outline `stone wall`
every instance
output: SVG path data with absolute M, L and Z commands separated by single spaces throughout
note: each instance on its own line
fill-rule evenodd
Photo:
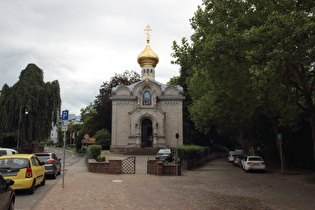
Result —
M 123 173 L 122 172 L 122 164 L 121 160 L 109 160 L 109 162 L 98 162 L 94 159 L 88 159 L 88 164 L 89 172 L 102 173 L 119 174 Z

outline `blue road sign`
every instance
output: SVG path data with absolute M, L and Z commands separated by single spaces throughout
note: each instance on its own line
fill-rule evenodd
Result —
M 62 120 L 68 120 L 69 115 L 69 111 L 68 110 L 64 110 L 63 112 L 62 110 Z

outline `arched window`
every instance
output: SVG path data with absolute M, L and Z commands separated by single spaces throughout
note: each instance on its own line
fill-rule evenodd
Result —
M 152 102 L 150 101 L 152 100 L 151 97 L 152 99 L 150 92 L 149 91 L 145 91 L 143 94 L 143 103 L 141 104 L 146 105 L 151 105 Z

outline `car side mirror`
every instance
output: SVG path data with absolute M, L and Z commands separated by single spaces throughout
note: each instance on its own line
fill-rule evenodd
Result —
M 14 184 L 14 180 L 8 179 L 6 179 L 5 182 L 6 185 L 9 186 L 13 185 Z
M 45 162 L 41 162 L 41 165 L 45 165 Z

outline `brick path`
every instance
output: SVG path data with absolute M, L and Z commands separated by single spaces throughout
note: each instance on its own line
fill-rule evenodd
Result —
M 202 209 L 313 209 L 315 205 L 315 185 L 304 183 L 302 177 L 298 176 L 285 176 L 267 173 L 245 173 L 240 169 L 228 164 L 226 160 L 221 159 L 212 161 L 205 166 L 193 171 L 187 171 L 181 176 L 163 176 L 149 175 L 144 173 L 130 174 L 118 174 L 120 175 L 90 173 L 86 171 L 84 161 L 80 161 L 69 168 L 65 175 L 65 188 L 61 187 L 62 179 L 59 179 L 55 186 L 46 194 L 42 200 L 37 203 L 33 209 L 43 210 L 41 209 L 94 209 L 92 210 L 104 209 Z

